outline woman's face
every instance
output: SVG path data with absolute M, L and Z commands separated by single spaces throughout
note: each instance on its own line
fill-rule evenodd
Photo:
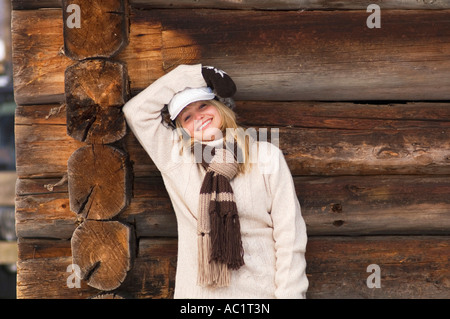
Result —
M 220 129 L 222 121 L 221 117 L 216 107 L 204 101 L 198 101 L 190 104 L 184 108 L 177 118 L 180 122 L 183 128 L 188 132 L 190 136 L 198 140 L 210 141 L 222 136 Z

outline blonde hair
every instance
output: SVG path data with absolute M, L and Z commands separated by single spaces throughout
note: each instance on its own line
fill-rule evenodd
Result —
M 245 134 L 244 129 L 237 124 L 235 112 L 221 102 L 216 100 L 207 100 L 209 101 L 204 101 L 206 104 L 213 105 L 217 110 L 221 117 L 222 122 L 219 128 L 222 133 L 224 141 L 227 142 L 236 143 L 237 145 L 242 151 L 243 161 L 238 161 L 239 165 L 239 173 L 245 173 L 249 168 L 251 164 L 250 157 L 250 145 L 251 141 L 249 136 Z M 177 117 L 175 120 L 176 129 L 179 134 L 180 141 L 186 146 L 193 150 L 193 146 L 195 141 L 194 137 L 190 136 L 185 130 Z M 184 147 L 180 149 L 180 155 L 184 148 Z M 232 141 L 228 139 L 233 139 Z

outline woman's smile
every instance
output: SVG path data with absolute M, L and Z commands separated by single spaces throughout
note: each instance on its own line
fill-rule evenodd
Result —
M 208 119 L 204 121 L 203 122 L 200 126 L 196 129 L 197 131 L 206 129 L 210 124 L 213 120 L 211 117 L 210 119 Z

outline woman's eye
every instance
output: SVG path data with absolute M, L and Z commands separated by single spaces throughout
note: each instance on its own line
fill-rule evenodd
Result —
M 187 116 L 186 116 L 184 120 L 185 122 L 189 120 L 190 119 L 190 115 L 189 115 Z
M 199 108 L 201 109 L 207 106 L 205 105 L 207 104 L 201 104 Z

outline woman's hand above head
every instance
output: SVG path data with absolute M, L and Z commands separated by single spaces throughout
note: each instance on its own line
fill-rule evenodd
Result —
M 222 98 L 227 98 L 231 97 L 235 94 L 237 89 L 235 83 L 227 73 L 214 67 L 210 66 L 202 66 L 202 74 L 208 87 L 214 90 L 216 95 Z

